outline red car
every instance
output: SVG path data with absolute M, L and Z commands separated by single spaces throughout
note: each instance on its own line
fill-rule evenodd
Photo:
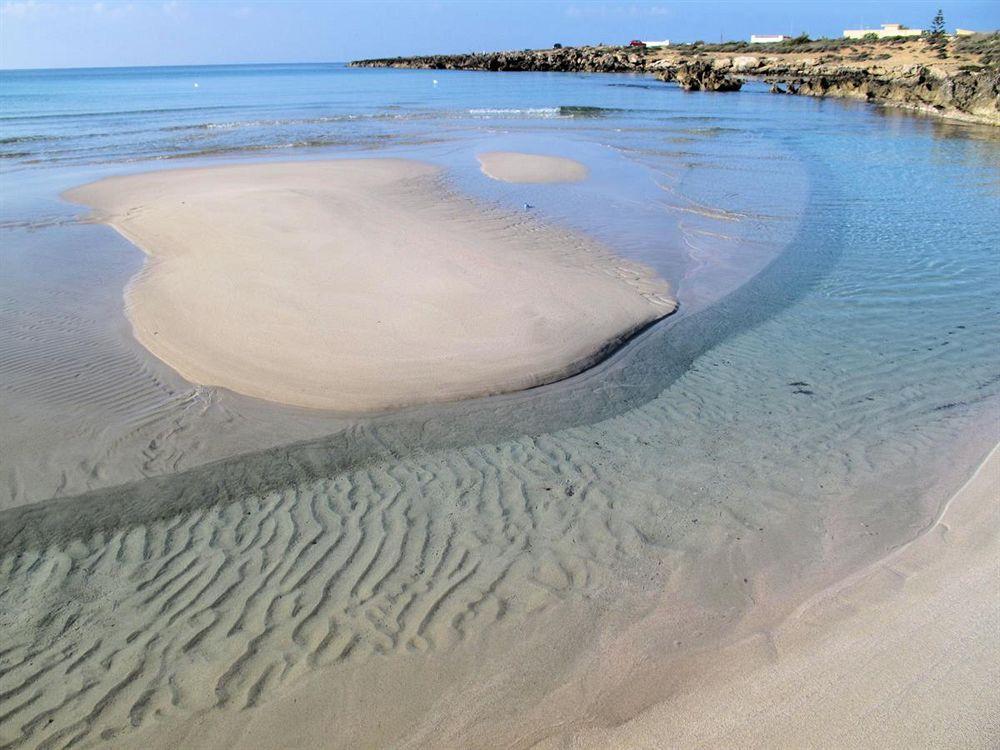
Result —
M 646 47 L 645 43 L 639 40 L 631 40 L 628 46 L 631 47 Z

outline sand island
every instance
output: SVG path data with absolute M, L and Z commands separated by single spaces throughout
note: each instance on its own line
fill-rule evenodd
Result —
M 517 390 L 556 380 L 584 369 L 638 329 L 675 310 L 666 284 L 645 267 L 623 260 L 595 242 L 522 216 L 487 208 L 449 191 L 437 166 L 400 159 L 357 159 L 180 169 L 109 178 L 67 192 L 66 198 L 93 207 L 95 215 L 140 247 L 150 258 L 126 290 L 126 310 L 139 342 L 193 383 L 222 386 L 253 397 L 300 406 L 351 412 L 368 411 Z
M 484 174 L 495 180 L 513 183 L 554 183 L 577 182 L 584 180 L 588 175 L 588 169 L 584 164 L 568 158 L 516 152 L 494 151 L 477 154 L 477 158 Z

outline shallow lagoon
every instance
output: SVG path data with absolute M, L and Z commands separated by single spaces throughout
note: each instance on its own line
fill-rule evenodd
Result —
M 44 127 L 50 155 L 10 156 L 5 174 L 0 383 L 5 504 L 2 528 L 3 619 L 2 738 L 17 743 L 130 736 L 214 707 L 267 706 L 323 676 L 332 701 L 380 670 L 398 670 L 405 686 L 415 663 L 460 684 L 475 684 L 478 668 L 461 665 L 463 649 L 506 673 L 562 638 L 523 700 L 543 702 L 549 688 L 584 673 L 588 642 L 662 612 L 673 613 L 645 647 L 667 659 L 773 618 L 816 588 L 916 535 L 995 441 L 1000 373 L 998 143 L 988 130 L 892 114 L 854 104 L 773 97 L 753 88 L 737 95 L 691 95 L 636 77 L 303 69 L 198 71 L 199 90 L 219 99 L 197 110 L 110 115 Z M 141 255 L 105 227 L 74 222 L 78 210 L 57 201 L 61 189 L 114 171 L 165 166 L 161 157 L 205 151 L 204 142 L 227 157 L 309 158 L 368 153 L 416 156 L 449 166 L 451 186 L 516 213 L 528 202 L 538 216 L 596 236 L 624 255 L 648 262 L 676 286 L 682 309 L 586 374 L 529 392 L 363 420 L 285 409 L 184 382 L 132 342 L 121 309 L 121 288 L 142 263 Z M 573 186 L 509 186 L 484 179 L 473 155 L 488 148 L 556 153 L 588 163 L 593 179 Z M 150 101 L 188 96 L 185 72 L 60 83 L 74 98 L 53 111 L 81 110 L 141 81 Z M 305 144 L 325 136 L 337 143 L 276 150 L 290 131 Z M 79 150 L 71 139 L 88 128 L 107 131 Z M 32 125 L 5 120 L 3 136 L 22 137 Z

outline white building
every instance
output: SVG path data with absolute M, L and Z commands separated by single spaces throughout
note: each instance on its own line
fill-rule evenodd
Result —
M 905 37 L 913 37 L 922 35 L 924 32 L 920 29 L 911 29 L 901 24 L 895 23 L 881 24 L 881 29 L 856 29 L 844 30 L 842 37 L 852 39 L 861 39 L 867 36 L 872 35 L 878 38 Z
M 777 43 L 789 40 L 791 37 L 787 35 L 762 35 L 752 34 L 750 38 L 750 44 L 758 44 Z
M 666 47 L 670 45 L 670 40 L 661 40 L 659 41 L 642 41 L 646 46 L 651 48 L 660 47 Z

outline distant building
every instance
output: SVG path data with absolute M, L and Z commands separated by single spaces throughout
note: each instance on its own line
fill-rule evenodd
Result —
M 670 40 L 661 40 L 659 41 L 644 41 L 645 45 L 650 48 L 661 47 L 666 47 L 670 45 Z
M 881 29 L 856 29 L 844 30 L 842 37 L 852 39 L 861 39 L 871 35 L 880 38 L 905 37 L 914 37 L 922 35 L 924 31 L 920 29 L 912 29 L 897 23 L 890 23 L 888 24 L 881 24 Z
M 955 32 L 955 36 L 960 37 L 966 37 L 973 36 L 980 32 L 975 31 L 966 29 L 956 28 Z
M 791 37 L 787 35 L 761 35 L 753 34 L 750 38 L 750 44 L 780 43 L 791 39 Z

